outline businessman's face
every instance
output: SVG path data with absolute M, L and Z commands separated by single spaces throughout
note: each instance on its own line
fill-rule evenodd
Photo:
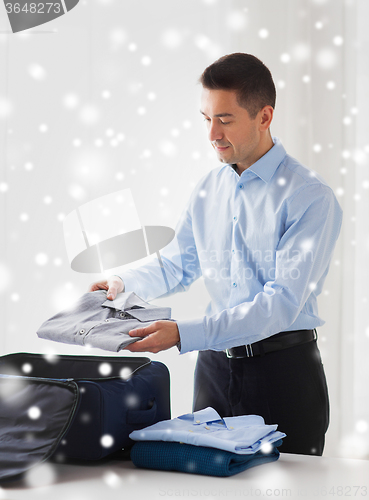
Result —
M 241 172 L 257 161 L 260 157 L 259 153 L 261 137 L 259 128 L 260 122 L 260 111 L 255 119 L 251 119 L 247 110 L 239 105 L 237 101 L 237 95 L 235 91 L 221 90 L 210 90 L 203 87 L 201 102 L 201 112 L 206 120 L 208 131 L 208 136 L 211 143 L 217 154 L 219 160 L 225 163 L 236 164 Z

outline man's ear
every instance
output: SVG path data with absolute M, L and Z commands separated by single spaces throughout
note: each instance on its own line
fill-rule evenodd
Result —
M 273 117 L 274 110 L 272 106 L 268 105 L 261 109 L 259 113 L 260 117 L 260 125 L 259 130 L 262 131 L 266 131 L 270 127 Z

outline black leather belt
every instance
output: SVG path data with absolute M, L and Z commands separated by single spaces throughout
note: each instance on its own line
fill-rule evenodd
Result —
M 309 342 L 317 339 L 317 335 L 316 328 L 312 330 L 299 330 L 295 331 L 281 332 L 265 339 L 251 344 L 236 347 L 224 350 L 228 358 L 239 359 L 249 357 L 262 356 L 265 354 L 277 351 Z

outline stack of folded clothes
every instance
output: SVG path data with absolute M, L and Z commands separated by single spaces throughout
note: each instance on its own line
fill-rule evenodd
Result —
M 174 419 L 159 422 L 143 429 L 132 432 L 129 437 L 138 442 L 131 448 L 131 459 L 137 467 L 155 469 L 177 471 L 216 476 L 230 476 L 243 471 L 253 466 L 277 460 L 279 456 L 278 446 L 282 445 L 282 438 L 287 435 L 276 430 L 278 425 L 266 425 L 262 416 L 250 415 L 221 418 L 213 408 L 209 407 L 194 413 L 186 414 Z

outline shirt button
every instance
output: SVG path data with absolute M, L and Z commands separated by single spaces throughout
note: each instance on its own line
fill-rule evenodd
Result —
M 124 317 L 125 315 L 124 311 L 123 313 L 122 311 L 120 314 L 120 317 Z
M 105 319 L 105 322 L 109 322 L 109 319 Z
M 233 248 L 232 251 L 233 255 L 235 252 L 235 250 Z
M 232 285 L 233 287 L 237 287 L 237 283 L 234 282 Z
M 243 187 L 243 184 L 240 184 L 239 187 L 241 189 L 243 189 L 244 185 Z
M 237 216 L 234 216 L 233 219 L 235 221 L 237 221 Z
M 85 329 L 81 329 L 79 332 L 80 334 L 84 334 L 85 333 Z

